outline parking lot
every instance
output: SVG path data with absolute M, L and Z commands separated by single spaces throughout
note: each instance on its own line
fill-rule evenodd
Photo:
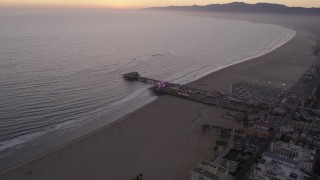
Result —
M 263 139 L 260 139 L 252 137 L 241 137 L 239 136 L 234 142 L 234 146 L 233 148 L 238 150 L 251 153 L 255 153 L 258 152 L 263 143 Z
M 269 104 L 276 104 L 280 103 L 280 102 L 283 97 L 284 91 L 278 88 L 271 87 L 258 84 L 249 83 L 245 82 L 240 82 L 232 85 L 232 95 L 236 98 L 245 102 L 255 102 Z

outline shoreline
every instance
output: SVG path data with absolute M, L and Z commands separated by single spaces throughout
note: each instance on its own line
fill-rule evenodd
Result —
M 239 61 L 232 63 L 228 65 L 222 65 L 217 67 L 214 70 L 207 73 L 203 73 L 206 74 L 192 81 L 185 84 L 191 84 L 195 83 L 195 82 L 213 74 L 226 68 L 228 68 L 236 65 L 242 63 L 246 63 L 244 62 L 254 60 L 256 59 L 266 55 L 270 53 L 271 53 L 279 48 L 280 48 L 288 43 L 296 36 L 297 33 L 298 32 L 292 29 L 291 29 L 289 29 L 293 31 L 293 34 L 289 37 L 291 38 L 286 39 L 286 41 L 279 44 L 274 48 L 261 54 L 256 55 L 252 57 L 243 59 Z
M 146 117 L 153 118 L 154 114 L 161 115 L 158 111 L 169 112 L 173 113 L 174 119 L 178 118 L 183 125 L 183 130 L 177 130 L 180 138 L 174 140 L 175 143 L 169 143 L 174 146 L 180 146 L 173 148 L 175 152 L 167 153 L 176 160 L 174 164 L 176 170 L 173 172 L 166 170 L 161 171 L 166 173 L 165 179 L 170 179 L 174 178 L 179 177 L 181 167 L 183 156 L 188 157 L 185 154 L 189 148 L 193 149 L 193 150 L 198 148 L 194 144 L 189 147 L 190 145 L 184 141 L 189 142 L 198 143 L 195 141 L 199 140 L 201 141 L 203 137 L 199 139 L 195 137 L 201 136 L 201 132 L 199 136 L 199 130 L 196 126 L 198 122 L 203 121 L 207 121 L 206 117 L 202 116 L 199 112 L 204 109 L 209 109 L 215 112 L 216 111 L 220 113 L 226 110 L 214 107 L 210 107 L 205 105 L 180 99 L 173 97 L 168 96 L 164 96 L 153 101 L 115 121 L 92 132 L 62 145 L 30 159 L 19 164 L 4 170 L 0 172 L 0 178 L 8 173 L 15 171 L 17 172 L 12 174 L 14 178 L 16 174 L 21 176 L 18 177 L 31 177 L 33 176 L 28 176 L 24 173 L 25 171 L 24 166 L 28 166 L 35 167 L 33 166 L 41 167 L 41 161 L 43 161 L 42 165 L 46 166 L 46 159 L 52 159 L 50 160 L 56 159 L 54 156 L 57 154 L 61 153 L 65 155 L 67 149 L 74 149 L 70 146 L 80 146 L 85 149 L 85 144 L 88 143 L 99 136 L 104 133 L 104 135 L 109 134 L 111 130 L 112 134 L 118 134 L 118 131 L 123 131 L 123 126 L 129 125 L 133 125 L 137 126 L 140 125 L 145 127 L 148 122 L 140 119 L 146 119 Z M 230 74 L 236 69 L 243 69 L 247 70 L 249 68 L 245 66 L 253 67 L 261 65 L 261 61 L 265 60 L 264 63 L 268 62 L 268 56 L 271 56 L 271 60 L 275 53 L 276 54 L 280 52 L 287 48 L 294 45 L 296 46 L 293 41 L 303 41 L 299 38 L 307 38 L 299 36 L 306 36 L 303 33 L 298 31 L 295 37 L 288 41 L 283 45 L 268 53 L 263 55 L 246 61 L 240 62 L 234 64 L 218 70 L 205 76 L 198 79 L 189 83 L 190 85 L 211 90 L 216 88 L 220 88 L 227 89 L 228 85 L 233 81 L 244 80 L 245 76 L 241 76 L 235 79 L 234 76 L 237 76 L 237 73 L 233 73 L 236 75 L 228 75 L 232 77 L 225 78 L 226 81 L 220 78 L 225 76 L 225 74 Z M 140 161 L 141 167 L 148 169 L 152 172 L 145 173 L 148 175 L 154 175 L 159 173 L 157 172 L 153 172 L 149 166 L 144 166 L 141 162 L 149 162 L 153 157 L 147 152 L 147 156 L 138 152 L 135 152 L 134 155 L 139 155 L 145 158 L 137 159 L 130 156 L 131 159 L 135 159 L 137 161 Z M 132 134 L 136 136 L 135 141 L 140 139 L 136 137 L 145 138 L 142 136 L 137 136 L 137 134 L 142 127 L 137 127 L 126 134 L 130 134 L 124 137 L 130 138 Z M 172 111 L 172 109 L 167 109 L 171 107 L 174 110 L 175 107 L 179 108 L 180 107 L 175 105 L 179 105 L 185 107 L 181 109 L 181 112 L 184 112 L 184 109 L 190 109 L 190 112 L 186 113 L 187 115 L 178 114 L 176 111 Z M 207 151 L 208 149 L 207 147 L 203 147 L 204 148 L 198 151 L 204 154 L 200 157 L 205 157 L 210 156 L 207 154 L 212 154 L 212 152 L 208 153 L 203 151 Z M 218 85 L 214 85 L 207 83 L 213 80 L 220 80 L 221 83 Z M 166 141 L 162 142 L 164 137 L 161 138 L 155 135 L 154 138 L 159 138 L 162 143 L 161 146 L 155 145 L 157 147 L 161 147 L 166 144 Z M 147 145 L 143 142 L 140 146 L 148 147 L 154 152 L 160 152 Z M 166 129 L 167 125 L 172 125 L 173 123 L 167 120 L 162 126 Z M 299 74 L 304 73 L 303 68 L 300 67 L 300 70 L 298 74 L 294 74 L 296 78 L 299 77 Z M 159 130 L 157 130 L 157 126 L 153 126 L 149 124 L 159 135 Z M 126 177 L 132 177 L 141 172 L 137 171 L 136 174 L 132 173 Z M 295 82 L 294 78 L 290 80 L 291 77 L 289 77 L 288 84 Z M 148 131 L 142 134 L 147 135 L 154 134 L 153 132 Z M 211 141 L 211 140 L 206 139 L 204 143 L 200 146 L 205 146 L 205 144 Z M 177 153 L 176 151 L 180 152 L 183 151 L 183 153 L 179 154 L 179 158 L 176 158 Z M 192 160 L 189 159 L 189 161 L 193 161 L 194 164 L 194 159 L 198 159 L 198 157 L 191 157 Z M 171 118 L 166 113 L 162 118 Z M 87 149 L 86 156 L 92 156 L 87 152 L 93 152 Z M 179 123 L 174 125 L 173 125 L 174 129 L 178 127 L 179 129 Z M 166 104 L 167 106 L 160 108 L 161 104 Z M 123 146 L 122 148 L 120 143 L 117 147 L 123 150 Z M 165 136 L 165 140 L 170 140 L 170 138 L 168 139 L 167 135 L 162 135 Z M 146 138 L 145 141 L 151 143 L 153 142 Z M 129 140 L 121 140 L 130 144 Z M 123 179 L 116 176 L 113 177 L 116 179 Z M 309 62 L 304 65 L 304 68 L 308 66 Z M 132 169 L 135 166 L 130 166 L 128 170 Z M 186 118 L 188 122 L 184 122 L 183 118 Z M 85 177 L 85 175 L 83 176 L 79 175 L 80 179 Z M 267 75 L 260 75 L 264 76 L 259 79 L 267 79 L 263 77 Z M 158 169 L 167 169 L 162 166 Z M 105 142 L 97 141 L 105 145 Z M 135 149 L 141 150 L 141 148 L 135 147 Z M 163 163 L 167 162 L 168 164 L 171 162 L 165 161 L 161 162 Z M 114 136 L 115 140 L 120 138 Z M 113 151 L 116 152 L 125 152 L 125 151 Z M 282 56 L 286 56 L 282 51 Z M 163 159 L 168 159 L 168 157 L 163 157 Z M 248 79 L 253 80 L 249 78 L 250 74 L 249 72 Z M 91 158 L 85 158 L 89 161 Z M 185 166 L 182 171 L 185 172 Z M 29 168 L 31 169 L 40 169 L 38 168 Z M 114 168 L 118 171 L 121 169 Z M 196 120 L 200 118 L 200 120 L 193 122 Z M 154 121 L 153 119 L 153 123 L 159 123 Z M 98 170 L 100 166 L 96 166 Z M 107 139 L 113 139 L 109 138 L 107 135 Z M 183 143 L 181 146 L 181 139 Z M 103 147 L 108 150 L 104 145 Z M 161 177 L 159 176 L 152 176 L 155 177 Z M 255 78 L 260 76 L 254 76 Z M 178 117 L 182 115 L 184 117 Z M 139 123 L 135 124 L 135 121 Z M 157 125 L 161 126 L 161 123 Z M 126 127 L 130 129 L 130 126 Z M 93 169 L 89 172 L 94 171 Z M 108 141 L 113 142 L 113 140 Z M 298 68 L 294 67 L 293 69 Z M 169 160 L 173 158 L 169 158 Z M 31 175 L 35 175 L 35 173 Z M 36 171 L 38 170 L 31 170 Z M 154 118 L 159 119 L 160 118 Z M 187 138 L 186 134 L 187 132 Z M 10 174 L 9 177 L 10 180 Z
M 74 141 L 78 139 L 102 128 L 107 127 L 111 125 L 115 122 L 140 109 L 158 99 L 159 98 L 149 97 L 145 97 L 144 103 L 141 103 L 138 108 L 133 108 L 123 111 L 123 112 L 118 109 L 115 109 L 116 115 L 112 115 L 109 114 L 100 116 L 95 119 L 99 122 L 96 124 L 104 124 L 96 126 L 92 125 L 96 128 L 91 128 L 91 123 L 88 123 L 90 127 L 83 133 L 80 129 L 78 133 L 71 133 L 67 132 L 62 134 L 73 136 L 65 140 L 61 143 L 60 141 L 52 144 L 46 148 L 46 147 L 41 146 L 42 149 L 35 152 L 31 152 L 31 153 L 27 155 L 21 154 L 22 150 L 27 148 L 28 144 L 33 144 L 38 142 L 43 143 L 45 138 L 41 137 L 37 140 L 31 140 L 30 142 L 26 142 L 27 145 L 21 149 L 17 150 L 17 151 L 23 160 L 18 161 L 12 160 L 10 158 L 3 158 L 3 160 L 8 162 L 7 165 L 0 164 L 0 172 L 7 169 L 29 160 L 35 158 L 44 154 L 49 151 L 50 152 Z M 260 57 L 273 52 L 273 51 L 290 42 L 295 36 L 297 32 L 295 30 L 284 27 L 289 29 L 288 33 L 283 37 L 279 43 L 273 43 L 266 47 L 255 55 L 251 57 L 241 59 L 237 61 L 227 65 L 219 65 L 213 68 L 212 70 L 201 73 L 194 78 L 190 81 L 186 83 L 181 84 L 192 84 L 199 80 L 211 75 L 211 74 L 229 67 L 248 61 L 253 60 Z M 111 123 L 105 124 L 107 123 L 101 123 L 99 119 L 104 119 L 108 118 Z M 56 140 L 56 137 L 61 136 L 60 134 L 52 134 L 53 138 L 51 137 L 47 137 Z M 202 70 L 199 69 L 190 73 L 192 73 Z M 180 78 L 173 80 L 169 82 L 182 79 Z M 38 147 L 38 146 L 34 147 L 30 147 L 34 149 Z M 81 128 L 86 129 L 86 127 L 78 127 Z M 125 106 L 129 106 L 126 103 Z M 111 118 L 107 116 L 110 115 Z

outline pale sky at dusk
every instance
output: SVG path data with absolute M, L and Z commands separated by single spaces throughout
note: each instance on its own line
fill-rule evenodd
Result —
M 202 5 L 222 3 L 228 3 L 236 1 L 234 0 L 0 0 L 0 7 L 17 7 L 15 6 L 22 7 L 44 6 L 47 7 L 53 6 L 54 7 L 60 6 L 73 7 L 98 7 L 105 8 L 103 7 L 110 8 L 140 8 L 158 6 L 181 5 Z M 243 0 L 243 2 L 249 3 L 266 2 L 271 3 L 284 4 L 288 6 L 313 7 L 320 7 L 320 0 Z

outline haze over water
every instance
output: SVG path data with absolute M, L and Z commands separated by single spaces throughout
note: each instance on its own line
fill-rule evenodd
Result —
M 154 12 L 74 10 L 31 11 L 1 11 L 0 19 L 0 158 L 13 153 L 27 142 L 53 134 L 89 127 L 93 129 L 113 121 L 118 117 L 154 99 L 148 90 L 148 85 L 127 82 L 120 78 L 122 74 L 133 71 L 137 71 L 144 76 L 180 83 L 187 83 L 220 68 L 257 56 L 264 54 L 284 43 L 294 36 L 295 32 L 279 26 L 237 21 Z

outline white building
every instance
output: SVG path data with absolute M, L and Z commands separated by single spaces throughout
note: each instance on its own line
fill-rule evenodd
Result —
M 261 180 L 303 180 L 309 176 L 301 171 L 298 166 L 298 162 L 286 157 L 280 156 L 274 153 L 269 152 L 265 152 L 262 157 L 262 161 L 255 166 L 252 176 L 252 178 L 250 179 Z
M 229 170 L 217 164 L 204 160 L 197 166 L 191 170 L 190 175 L 190 180 L 228 180 L 229 178 Z
M 272 142 L 270 148 L 270 152 L 272 152 L 278 154 L 278 155 L 286 157 L 296 161 L 299 163 L 298 167 L 311 173 L 314 162 L 315 154 L 316 154 L 315 150 L 308 150 L 296 145 L 279 141 L 277 142 Z
M 213 163 L 221 166 L 228 169 L 229 172 L 232 173 L 236 172 L 238 165 L 238 163 L 233 161 L 228 160 L 221 157 L 218 157 Z

